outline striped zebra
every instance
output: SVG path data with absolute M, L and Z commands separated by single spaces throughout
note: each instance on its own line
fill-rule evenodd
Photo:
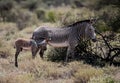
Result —
M 75 48 L 78 44 L 82 37 L 82 39 L 92 39 L 94 43 L 96 41 L 96 37 L 95 30 L 93 26 L 93 25 L 95 22 L 95 20 L 85 20 L 76 22 L 75 23 L 62 28 L 55 28 L 43 26 L 39 27 L 35 29 L 32 35 L 32 39 L 35 40 L 38 45 L 41 44 L 45 44 L 45 49 L 47 44 L 48 45 L 55 47 L 67 47 L 67 53 L 65 61 L 67 62 L 68 58 L 69 55 L 74 56 L 74 50 Z M 41 48 L 40 48 L 39 47 L 36 51 L 37 53 L 39 49 L 40 49 L 40 51 L 42 55 L 40 56 L 43 56 L 45 50 Z M 45 41 L 46 40 L 48 41 Z

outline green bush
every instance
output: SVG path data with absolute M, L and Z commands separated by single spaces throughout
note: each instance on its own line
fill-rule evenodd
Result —
M 107 30 L 111 30 L 115 32 L 119 32 L 120 30 L 120 26 L 119 28 L 120 24 L 120 18 L 119 20 L 120 16 L 120 13 L 119 15 L 120 11 L 120 6 L 118 6 L 119 2 L 119 0 L 115 0 L 114 2 L 112 1 L 108 2 L 108 0 L 106 1 L 101 1 L 97 4 L 99 4 L 98 7 L 100 6 L 99 11 L 99 12 L 98 16 L 102 19 L 101 23 L 103 23 L 108 26 L 104 26 L 107 28 L 109 27 L 111 28 Z
M 36 24 L 38 20 L 36 14 L 33 13 L 25 9 L 17 8 L 15 8 L 11 10 L 7 18 L 8 18 L 8 22 L 15 22 L 16 23 L 19 30 L 21 30 L 26 27 L 29 26 Z
M 109 23 L 112 27 L 112 31 L 116 32 L 120 32 L 120 15 L 118 15 L 118 17 L 117 15 L 115 19 L 114 19 Z
M 26 0 L 22 3 L 22 7 L 25 8 L 29 9 L 31 11 L 35 10 L 38 6 L 38 1 L 36 0 Z
M 0 16 L 1 16 L 3 20 L 1 21 L 7 21 L 7 18 L 6 18 L 9 14 L 10 10 L 14 7 L 14 2 L 10 0 L 0 0 Z
M 12 9 L 14 5 L 14 2 L 10 0 L 0 0 L 0 9 L 4 11 L 5 9 L 6 11 Z
M 108 26 L 107 23 L 106 24 L 103 20 L 99 20 L 96 24 L 96 29 L 100 31 L 101 32 L 103 32 L 111 30 L 111 27 Z
M 48 11 L 46 14 L 46 20 L 50 22 L 55 22 L 56 20 L 56 15 L 54 11 Z
M 110 0 L 98 0 L 97 4 L 95 5 L 97 5 L 97 9 L 100 9 L 104 7 L 105 6 L 113 5 L 114 6 L 120 7 L 120 1 L 118 0 L 111 1 L 113 0 L 109 1 Z
M 56 61 L 64 61 L 64 60 L 66 57 L 66 53 L 67 49 L 65 48 L 51 48 L 53 47 L 49 48 L 48 49 L 45 55 L 47 56 L 47 60 L 58 62 Z

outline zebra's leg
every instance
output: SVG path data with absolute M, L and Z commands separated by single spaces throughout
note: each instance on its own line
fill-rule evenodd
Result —
M 43 59 L 44 50 L 42 49 L 41 48 L 39 54 L 42 59 Z
M 65 62 L 67 62 L 70 55 L 74 60 L 74 52 L 75 46 L 70 46 L 69 48 L 68 46 L 66 58 Z
M 31 48 L 32 55 L 32 59 L 34 59 L 36 55 L 40 48 L 39 47 L 37 48 Z
M 39 54 L 42 59 L 43 59 L 44 52 L 47 50 L 47 47 L 45 46 L 41 48 Z
M 18 67 L 18 63 L 17 60 L 19 54 L 21 50 L 21 47 L 20 49 L 16 49 L 15 58 L 15 66 Z
M 22 49 L 24 48 L 20 48 L 20 51 L 24 50 Z

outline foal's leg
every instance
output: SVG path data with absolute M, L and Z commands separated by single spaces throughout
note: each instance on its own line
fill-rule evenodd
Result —
M 33 48 L 31 48 L 32 56 L 33 60 L 34 59 L 36 55 L 40 48 L 38 48 L 40 47 L 36 48 L 36 50 Z
M 18 64 L 17 59 L 20 52 L 22 48 L 18 48 L 20 49 L 16 49 L 15 58 L 15 66 L 18 67 Z
M 42 49 L 41 48 L 39 54 L 42 59 L 43 59 L 44 50 Z

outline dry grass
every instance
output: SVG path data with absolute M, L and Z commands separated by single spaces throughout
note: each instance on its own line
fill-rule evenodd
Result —
M 100 80 L 104 81 L 108 80 L 108 81 L 112 80 L 111 76 L 114 75 L 109 72 L 109 73 L 106 73 L 106 71 L 107 70 L 111 69 L 110 71 L 113 72 L 117 69 L 116 68 L 112 69 L 112 68 L 106 68 L 106 70 L 105 69 L 99 68 L 95 68 L 91 66 L 84 64 L 81 62 L 79 62 L 75 61 L 70 63 L 66 66 L 64 66 L 60 63 L 56 63 L 48 61 L 44 61 L 42 60 L 38 57 L 34 60 L 33 61 L 30 57 L 32 56 L 26 57 L 28 56 L 27 54 L 22 56 L 24 56 L 24 60 L 23 57 L 19 57 L 19 68 L 15 68 L 14 65 L 14 60 L 12 59 L 11 61 L 7 59 L 1 59 L 0 66 L 0 71 L 1 69 L 0 76 L 0 82 L 5 83 L 16 83 L 14 82 L 18 81 L 18 83 L 24 82 L 22 83 L 40 83 L 38 82 L 47 83 L 69 83 L 67 82 L 74 83 L 87 83 L 89 81 L 92 83 L 94 81 L 95 81 L 99 82 Z M 101 76 L 103 76 L 106 74 L 105 78 Z M 106 81 L 105 83 L 107 83 Z
M 87 67 L 89 68 L 86 67 L 84 68 L 80 68 L 76 74 L 75 72 L 75 78 L 77 83 L 87 83 L 90 79 L 91 78 L 96 77 L 103 74 L 103 71 L 99 69 L 93 68 L 91 68 Z M 86 68 L 87 68 L 87 69 L 86 70 Z M 82 72 L 81 73 L 81 71 L 82 71 Z

